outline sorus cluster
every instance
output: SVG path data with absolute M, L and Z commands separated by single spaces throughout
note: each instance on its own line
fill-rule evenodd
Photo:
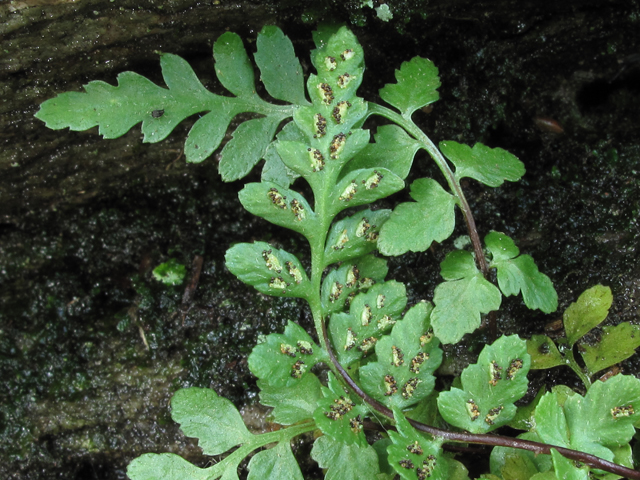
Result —
M 330 408 L 329 412 L 324 412 L 325 416 L 333 420 L 338 420 L 351 411 L 355 407 L 355 403 L 351 400 L 343 396 L 339 396 L 341 397 L 334 399 L 334 404 Z

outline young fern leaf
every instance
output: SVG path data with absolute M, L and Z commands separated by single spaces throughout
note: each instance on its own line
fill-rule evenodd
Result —
M 187 436 L 199 439 L 199 446 L 205 455 L 219 455 L 240 444 L 250 441 L 252 435 L 246 427 L 236 407 L 227 399 L 219 396 L 211 389 L 193 387 L 180 390 L 175 393 L 171 401 L 172 413 L 172 419 L 181 425 L 181 429 Z
M 485 238 L 485 243 L 493 257 L 489 267 L 497 269 L 498 284 L 504 296 L 517 295 L 521 290 L 526 306 L 531 309 L 539 309 L 545 313 L 550 313 L 557 310 L 558 296 L 549 277 L 539 271 L 532 258 L 528 255 L 519 255 L 519 250 L 511 238 L 500 232 L 491 232 Z
M 435 379 L 433 372 L 439 367 L 442 360 L 442 351 L 439 347 L 439 342 L 430 330 L 429 316 L 433 307 L 430 303 L 421 302 L 410 309 L 394 326 L 390 334 L 382 336 L 375 346 L 377 359 L 360 368 L 360 378 L 362 387 L 377 400 L 389 407 L 404 409 L 415 404 L 429 395 L 433 390 Z
M 101 81 L 93 81 L 85 86 L 85 93 L 73 92 L 63 93 L 52 99 L 44 101 L 35 117 L 46 122 L 47 127 L 54 129 L 70 128 L 75 131 L 82 131 L 99 125 L 99 133 L 108 139 L 116 138 L 124 134 L 135 125 L 141 122 L 145 142 L 157 142 L 165 138 L 184 118 L 199 112 L 221 108 L 224 114 L 224 98 L 211 93 L 204 88 L 187 62 L 178 56 L 171 54 L 163 54 L 160 59 L 163 77 L 169 89 L 159 87 L 144 77 L 132 72 L 124 72 L 118 75 L 118 87 L 113 86 Z
M 181 425 L 181 430 L 188 436 L 199 438 L 199 445 L 205 455 L 218 455 L 226 452 L 237 445 L 241 445 L 239 449 L 216 464 L 207 468 L 198 468 L 175 454 L 146 454 L 132 461 L 128 467 L 127 474 L 133 480 L 151 480 L 159 478 L 174 480 L 212 480 L 220 478 L 224 480 L 238 480 L 237 472 L 240 462 L 254 450 L 277 441 L 272 453 L 264 453 L 256 460 L 252 460 L 253 477 L 250 472 L 249 478 L 258 478 L 272 480 L 283 478 L 303 479 L 298 466 L 291 452 L 289 444 L 292 437 L 311 430 L 313 424 L 302 425 L 279 431 L 255 436 L 247 430 L 238 411 L 229 400 L 219 397 L 213 390 L 194 387 L 177 391 L 172 400 L 172 418 Z M 282 472 L 287 472 L 284 477 L 277 476 Z
M 586 375 L 592 376 L 599 371 L 612 366 L 632 356 L 640 345 L 640 327 L 626 322 L 621 323 L 615 326 L 604 326 L 599 336 L 599 340 L 595 345 L 581 339 L 586 333 L 600 324 L 606 319 L 613 300 L 610 288 L 602 285 L 597 285 L 582 293 L 576 302 L 571 304 L 564 313 L 563 320 L 568 343 L 572 347 L 577 343 L 586 368 Z
M 480 326 L 481 320 L 481 313 L 487 313 L 500 307 L 502 296 L 499 289 L 485 279 L 476 266 L 471 252 L 457 250 L 449 253 L 441 264 L 441 275 L 446 281 L 435 288 L 433 300 L 435 307 L 431 315 L 431 321 L 435 334 L 443 344 L 458 343 L 464 335 L 472 332 Z
M 455 226 L 455 198 L 444 190 L 436 180 L 424 178 L 412 182 L 410 194 L 415 201 L 402 203 L 395 208 L 390 217 L 381 230 L 378 246 L 381 252 L 386 255 L 400 255 L 410 251 L 419 252 L 427 250 L 434 241 L 441 242 L 451 235 Z
M 377 341 L 397 321 L 407 302 L 406 290 L 403 284 L 395 281 L 388 281 L 373 286 L 365 293 L 360 293 L 351 300 L 349 313 L 337 313 L 332 315 L 329 324 L 329 333 L 340 363 L 346 367 L 368 353 L 372 353 Z
M 251 372 L 265 385 L 276 387 L 288 387 L 298 385 L 305 376 L 313 374 L 309 371 L 318 363 L 327 361 L 326 354 L 319 346 L 315 344 L 307 332 L 295 323 L 289 321 L 283 334 L 270 334 L 266 336 L 266 341 L 255 346 L 247 361 Z
M 291 102 L 295 105 L 275 105 L 264 101 L 256 93 L 252 66 L 239 36 L 233 33 L 224 33 L 214 45 L 214 56 L 216 60 L 216 72 L 223 86 L 236 96 L 230 97 L 217 95 L 206 90 L 186 61 L 174 54 L 161 54 L 162 74 L 168 89 L 156 85 L 144 77 L 132 72 L 124 72 L 118 76 L 118 86 L 113 86 L 101 81 L 93 81 L 84 86 L 85 92 L 66 92 L 43 103 L 36 116 L 53 129 L 69 128 L 77 131 L 99 126 L 99 133 L 105 138 L 117 138 L 142 121 L 143 142 L 157 142 L 163 140 L 182 121 L 193 114 L 209 112 L 194 124 L 185 143 L 185 155 L 188 162 L 200 162 L 209 157 L 219 146 L 232 119 L 239 113 L 256 113 L 265 116 L 240 124 L 232 139 L 223 149 L 219 168 L 224 181 L 230 181 L 244 177 L 265 154 L 279 124 L 286 118 L 292 116 L 297 105 L 309 105 L 304 95 L 302 70 L 289 39 L 276 27 L 265 27 L 258 36 L 256 57 L 267 91 L 275 98 Z
M 632 356 L 640 345 L 640 327 L 624 322 L 614 326 L 603 326 L 596 343 L 580 340 L 584 335 L 605 320 L 612 302 L 612 296 L 609 287 L 597 285 L 582 293 L 576 302 L 571 304 L 564 313 L 563 318 L 567 338 L 558 338 L 558 344 L 564 347 L 561 353 L 554 341 L 545 335 L 535 335 L 527 341 L 529 351 L 532 357 L 532 368 L 539 369 L 550 368 L 561 365 L 567 365 L 582 379 L 586 387 L 590 386 L 592 377 L 599 371 L 612 366 Z M 578 343 L 578 351 L 581 355 L 585 366 L 579 365 L 574 358 L 573 347 Z
M 610 308 L 612 304 L 613 298 L 610 288 L 602 285 L 597 285 L 587 290 L 580 295 L 577 301 L 571 304 L 565 311 L 563 315 L 563 322 L 569 346 L 573 346 L 579 339 L 606 319 Z
M 526 342 L 515 336 L 502 336 L 491 345 L 484 346 L 477 363 L 468 366 L 461 375 L 462 389 L 454 388 L 447 392 L 442 392 L 438 398 L 438 407 L 441 414 L 446 421 L 455 426 L 473 433 L 486 433 L 508 423 L 516 413 L 514 402 L 523 397 L 527 391 L 528 381 L 526 376 L 530 368 L 530 358 L 526 349 Z
M 397 108 L 405 118 L 410 119 L 412 113 L 416 110 L 438 100 L 439 96 L 437 89 L 440 85 L 440 81 L 437 68 L 430 60 L 419 57 L 414 57 L 413 59 L 402 64 L 400 70 L 396 70 L 395 74 L 397 82 L 396 84 L 388 84 L 379 91 L 380 95 L 382 99 Z
M 472 178 L 491 187 L 499 187 L 505 180 L 513 182 L 518 181 L 525 173 L 524 164 L 512 154 L 500 148 L 491 148 L 479 143 L 475 144 L 473 148 L 453 141 L 442 141 L 439 145 L 441 151 L 456 166 L 455 175 L 457 180 L 466 177 Z
M 248 431 L 238 411 L 230 401 L 217 395 L 212 389 L 189 388 L 177 391 L 171 401 L 173 420 L 181 424 L 181 430 L 188 436 L 199 438 L 199 445 L 205 454 L 218 455 L 226 452 L 237 445 L 250 441 L 253 435 Z M 198 480 L 220 477 L 231 480 L 237 478 L 238 461 L 224 461 L 216 466 L 216 475 L 210 469 L 199 469 L 175 454 L 164 454 L 160 455 L 148 454 L 135 459 L 127 469 L 128 476 L 133 480 L 150 480 L 158 478 Z M 157 478 L 154 471 L 158 467 Z

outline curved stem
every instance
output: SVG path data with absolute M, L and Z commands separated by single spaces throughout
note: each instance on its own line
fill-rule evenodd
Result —
M 640 479 L 640 472 L 603 459 L 590 454 L 552 445 L 545 444 L 538 442 L 497 435 L 485 434 L 475 434 L 464 432 L 455 432 L 439 429 L 408 418 L 410 424 L 418 430 L 443 439 L 447 441 L 516 448 L 530 451 L 536 454 L 551 454 L 552 449 L 557 450 L 560 454 L 569 459 L 581 462 L 592 467 L 633 479 Z M 323 323 L 323 336 L 327 345 L 327 350 L 332 363 L 343 379 L 355 393 L 376 411 L 389 418 L 393 419 L 393 412 L 387 407 L 371 397 L 365 392 L 360 387 L 351 377 L 338 361 L 328 342 L 326 327 Z
M 567 345 L 566 349 L 563 353 L 566 365 L 570 367 L 583 383 L 587 391 L 591 386 L 591 381 L 588 375 L 586 375 L 575 359 L 573 352 L 573 348 Z
M 412 121 L 388 108 L 382 106 L 375 103 L 368 102 L 368 115 L 378 115 L 384 117 L 402 127 L 412 136 L 416 139 L 429 154 L 438 166 L 445 177 L 450 189 L 455 195 L 465 220 L 475 255 L 477 265 L 486 278 L 488 275 L 488 267 L 484 255 L 482 246 L 471 210 L 457 178 L 444 157 L 436 146 L 422 130 L 415 125 Z

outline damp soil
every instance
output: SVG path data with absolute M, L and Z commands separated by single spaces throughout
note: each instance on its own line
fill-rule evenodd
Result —
M 245 360 L 260 335 L 282 330 L 289 319 L 309 328 L 312 323 L 302 302 L 259 295 L 236 280 L 224 267 L 224 250 L 237 241 L 265 240 L 305 257 L 305 244 L 243 211 L 237 200 L 240 183 L 224 184 L 218 176 L 215 156 L 199 165 L 186 165 L 180 151 L 194 118 L 187 119 L 163 143 L 142 145 L 139 127 L 117 140 L 101 140 L 95 128 L 86 132 L 51 131 L 32 117 L 41 102 L 65 91 L 79 91 L 90 79 L 114 83 L 118 73 L 131 69 L 162 84 L 156 51 L 174 52 L 189 60 L 206 87 L 223 94 L 213 75 L 212 42 L 227 29 L 240 33 L 249 49 L 263 24 L 277 24 L 290 36 L 306 69 L 312 29 L 319 21 L 342 21 L 351 26 L 365 48 L 367 71 L 360 95 L 373 100 L 401 62 L 419 54 L 432 59 L 441 71 L 441 98 L 430 112 L 416 112 L 414 118 L 435 142 L 447 139 L 505 148 L 523 160 L 528 172 L 520 182 L 491 189 L 470 181 L 464 186 L 482 236 L 492 229 L 506 232 L 552 278 L 560 297 L 559 313 L 547 315 L 527 310 L 518 298 L 506 299 L 498 316 L 499 331 L 527 336 L 543 332 L 582 291 L 598 283 L 611 286 L 615 301 L 606 323 L 637 322 L 640 282 L 638 219 L 640 196 L 640 64 L 624 60 L 639 52 L 640 7 L 637 2 L 586 1 L 540 7 L 537 2 L 388 1 L 393 18 L 385 23 L 360 2 L 316 2 L 311 7 L 295 2 L 102 1 L 24 0 L 0 5 L 0 113 L 0 373 L 4 387 L 0 395 L 0 476 L 10 479 L 125 479 L 126 464 L 144 452 L 175 452 L 203 467 L 213 460 L 202 456 L 195 441 L 184 437 L 170 417 L 169 400 L 177 389 L 190 386 L 210 387 L 233 401 L 258 430 L 261 410 L 256 405 L 257 390 Z M 453 245 L 451 240 L 422 253 L 391 260 L 389 276 L 407 284 L 410 303 L 432 298 L 441 261 Z M 187 279 L 179 286 L 165 286 L 154 279 L 150 270 L 171 258 L 187 266 Z M 483 331 L 449 353 L 446 375 L 458 372 L 486 338 Z M 533 374 L 532 385 L 563 383 L 578 387 L 578 380 L 563 368 Z M 412 176 L 441 176 L 425 156 L 418 155 Z M 203 258 L 196 290 L 189 290 L 191 267 Z M 623 364 L 625 373 L 639 375 L 640 363 L 635 356 Z M 309 445 L 303 441 L 295 447 L 300 458 L 308 457 Z M 310 465 L 305 478 L 322 478 Z

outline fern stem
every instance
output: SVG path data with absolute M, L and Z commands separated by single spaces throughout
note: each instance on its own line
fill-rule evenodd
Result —
M 324 245 L 317 245 L 320 242 L 315 242 L 316 245 L 310 245 L 311 249 L 311 272 L 312 296 L 306 300 L 309 304 L 316 331 L 321 347 L 327 352 L 329 348 L 327 340 L 322 334 L 325 329 L 322 307 L 321 294 L 321 284 L 324 261 Z
M 568 346 L 563 352 L 564 358 L 566 364 L 580 379 L 583 383 L 587 391 L 591 386 L 591 381 L 588 375 L 586 375 L 580 366 L 575 359 L 573 352 L 573 348 Z
M 438 166 L 443 174 L 451 190 L 457 198 L 457 202 L 463 214 L 472 244 L 478 266 L 485 278 L 488 277 L 488 267 L 485 259 L 483 250 L 473 215 L 459 182 L 456 178 L 448 163 L 439 150 L 426 134 L 414 123 L 409 119 L 399 114 L 388 108 L 382 106 L 375 103 L 368 102 L 368 115 L 378 115 L 388 119 L 405 129 L 410 135 L 414 137 L 429 154 Z

